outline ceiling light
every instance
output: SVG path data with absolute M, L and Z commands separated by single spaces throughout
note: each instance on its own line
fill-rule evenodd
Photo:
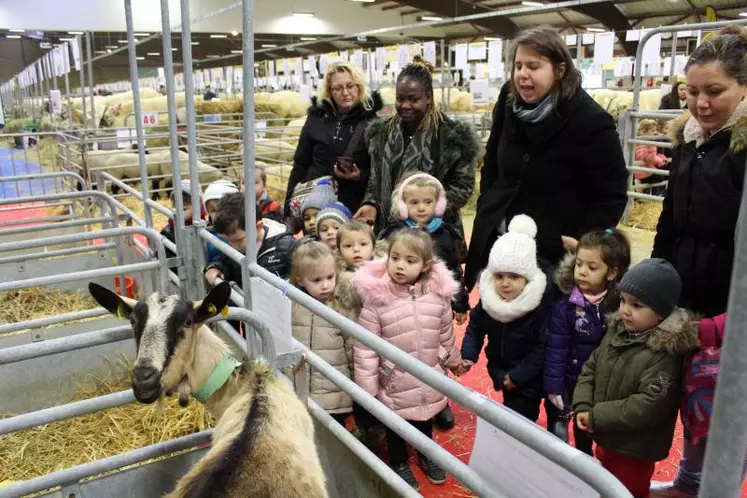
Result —
M 145 57 L 141 56 L 139 56 L 135 58 L 137 59 L 135 60 L 145 60 Z
M 173 48 L 170 50 L 175 51 L 179 50 L 177 49 L 179 48 Z
M 212 34 L 211 33 L 210 38 L 216 38 L 214 39 L 222 38 L 226 38 L 229 36 L 226 34 Z
M 243 54 L 243 51 L 241 50 L 231 50 L 231 53 L 234 54 Z
M 747 11 L 739 13 L 739 16 L 743 17 L 747 17 Z
M 314 37 L 313 37 L 300 37 L 300 40 L 303 41 L 314 41 L 318 39 Z
M 107 49 L 107 53 L 111 53 L 113 51 L 111 49 Z
M 231 33 L 232 36 L 238 36 L 239 32 L 235 30 L 234 29 Z
M 125 40 L 121 39 L 116 41 L 119 43 L 122 44 L 127 44 L 128 42 L 128 40 L 124 39 Z
M 596 32 L 600 33 L 605 32 L 605 30 L 604 28 L 594 27 L 588 27 L 585 29 L 589 32 Z
M 521 3 L 525 6 L 536 7 L 540 7 L 544 5 L 543 3 L 536 1 L 527 0 L 523 0 Z
M 106 46 L 105 47 L 105 48 L 110 49 L 115 49 L 120 48 L 116 45 L 108 45 Z
M 191 45 L 195 46 L 193 45 L 199 45 L 199 42 L 193 41 L 192 40 Z
M 6 35 L 6 38 L 13 39 L 19 39 L 22 37 L 19 35 Z
M 101 50 L 97 50 L 99 51 L 94 51 L 95 54 L 100 54 L 107 53 L 107 51 Z
M 74 41 L 74 38 L 68 37 L 61 37 L 60 36 L 59 41 L 67 41 L 69 42 Z
M 139 37 L 145 37 L 149 36 L 149 33 L 134 33 L 134 35 L 132 36 Z
M 207 55 L 207 58 L 212 59 L 216 59 L 222 57 L 219 55 Z
M 264 48 L 275 48 L 278 46 L 275 44 L 262 44 L 261 47 Z
M 501 39 L 502 38 L 493 37 L 489 37 L 487 36 L 483 38 L 486 41 L 500 41 Z
M 315 15 L 314 13 L 306 12 L 293 12 L 292 16 L 295 17 L 301 17 L 306 18 L 315 17 Z
M 85 33 L 82 31 L 68 31 L 68 34 L 73 35 L 82 35 Z
M 158 52 L 150 52 L 146 54 L 149 56 L 160 56 L 160 53 Z
M 10 29 L 9 32 L 14 33 L 23 33 L 26 31 L 23 29 Z
M 420 20 L 423 21 L 439 21 L 443 20 L 443 18 L 438 16 L 421 16 Z

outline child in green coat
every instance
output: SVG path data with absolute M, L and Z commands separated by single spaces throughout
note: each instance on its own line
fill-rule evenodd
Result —
M 681 291 L 681 279 L 672 265 L 661 259 L 648 259 L 632 268 L 623 278 L 619 286 L 621 301 L 619 310 L 608 319 L 608 331 L 600 345 L 585 364 L 573 396 L 573 405 L 579 428 L 591 433 L 597 445 L 595 455 L 605 467 L 623 483 L 636 498 L 648 498 L 650 481 L 654 471 L 655 462 L 665 459 L 671 446 L 680 399 L 684 354 L 698 346 L 697 324 L 685 310 L 676 307 Z

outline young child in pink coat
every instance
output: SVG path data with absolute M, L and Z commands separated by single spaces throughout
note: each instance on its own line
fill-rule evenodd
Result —
M 373 260 L 362 267 L 354 274 L 354 282 L 363 302 L 359 323 L 373 333 L 441 373 L 447 368 L 455 371 L 462 363 L 453 328 L 452 299 L 459 289 L 459 285 L 445 265 L 434 257 L 432 240 L 427 233 L 416 228 L 405 228 L 396 233 L 391 240 L 386 259 Z M 433 418 L 446 406 L 447 398 L 363 344 L 356 342 L 354 346 L 355 379 L 358 384 L 426 435 L 432 438 Z M 407 447 L 405 441 L 391 430 L 387 429 L 388 450 L 392 469 L 417 490 L 419 486 L 407 461 Z M 443 484 L 446 479 L 445 472 L 427 457 L 419 453 L 419 464 L 432 484 Z

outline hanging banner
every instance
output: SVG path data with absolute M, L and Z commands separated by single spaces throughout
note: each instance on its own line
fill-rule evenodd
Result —
M 503 40 L 495 40 L 488 43 L 488 69 L 490 73 L 495 73 L 494 77 L 501 77 L 503 74 L 503 69 L 504 65 L 503 60 Z
M 295 62 L 295 67 L 294 71 L 295 75 L 300 76 L 302 76 L 304 72 L 303 62 L 303 58 L 300 57 L 295 59 L 294 64 Z
M 468 59 L 468 44 L 457 44 L 455 48 L 454 68 L 459 69 L 467 70 L 469 68 Z
M 273 60 L 271 60 L 269 61 L 268 62 L 267 68 L 268 72 L 268 76 L 276 76 L 275 67 L 275 61 Z
M 319 71 L 317 67 L 316 57 L 314 56 L 309 56 L 307 60 L 308 60 L 308 64 L 309 68 L 310 76 L 314 77 L 318 77 L 319 75 Z
M 352 55 L 350 62 L 355 66 L 362 69 L 363 67 L 363 54 L 362 50 L 355 50 Z
M 409 49 L 407 45 L 400 45 L 398 48 L 398 52 L 399 56 L 398 61 L 400 66 L 403 67 L 410 63 L 410 54 Z
M 62 105 L 61 96 L 61 90 L 50 90 L 49 95 L 51 106 L 51 111 L 53 115 L 58 116 L 61 114 Z
M 615 40 L 614 32 L 606 32 L 604 33 L 599 33 L 595 35 L 594 52 L 593 60 L 595 64 L 603 64 L 612 63 L 613 59 Z
M 290 59 L 282 59 L 283 73 L 286 77 L 290 76 L 291 72 L 291 63 Z
M 349 60 L 349 56 L 348 51 L 344 50 L 343 50 L 339 52 L 339 56 L 340 60 L 344 62 L 348 62 Z
M 74 66 L 77 71 L 80 71 L 81 65 L 80 45 L 78 42 L 77 36 L 76 38 L 70 45 L 72 49 L 73 58 L 74 62 Z
M 376 66 L 377 70 L 382 71 L 384 70 L 387 64 L 387 51 L 386 47 L 376 47 Z
M 436 45 L 434 41 L 424 42 L 423 48 L 424 50 L 424 59 L 429 62 L 435 66 L 436 64 Z
M 654 64 L 660 64 L 661 59 L 660 55 L 661 51 L 661 33 L 658 33 L 651 36 L 645 44 L 643 49 L 642 60 L 643 63 Z M 645 35 L 642 31 L 641 36 Z
M 320 57 L 319 62 L 319 70 L 322 74 L 326 74 L 327 69 L 329 64 L 329 55 L 327 54 L 322 54 L 318 57 Z

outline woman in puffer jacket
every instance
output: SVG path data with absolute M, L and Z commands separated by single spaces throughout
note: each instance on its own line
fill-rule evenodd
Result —
M 377 336 L 382 338 L 440 373 L 444 373 L 446 368 L 455 370 L 461 366 L 461 356 L 455 339 L 451 301 L 460 287 L 444 264 L 434 258 L 432 241 L 428 234 L 416 228 L 404 228 L 392 237 L 386 259 L 378 259 L 366 264 L 354 274 L 354 283 L 364 303 L 358 322 Z M 356 342 L 354 347 L 355 379 L 359 385 L 427 436 L 432 438 L 433 417 L 446 407 L 447 398 L 363 344 Z M 388 450 L 391 464 L 396 473 L 417 490 L 419 486 L 407 462 L 407 448 L 404 440 L 390 429 L 387 429 Z M 432 483 L 443 484 L 446 478 L 444 471 L 424 455 L 419 454 L 419 465 Z

